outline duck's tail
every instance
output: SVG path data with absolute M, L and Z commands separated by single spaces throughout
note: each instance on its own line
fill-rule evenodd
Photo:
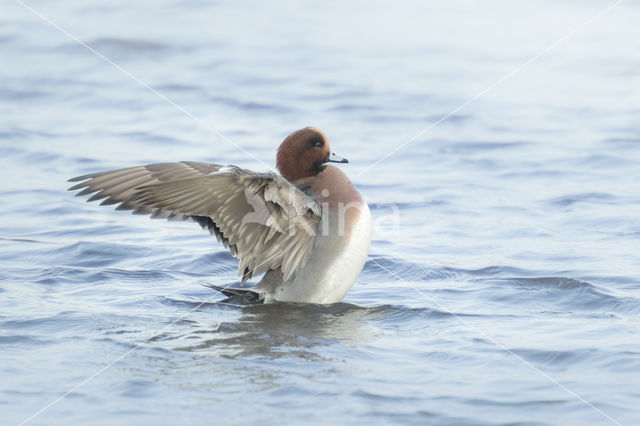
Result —
M 210 284 L 208 286 L 224 294 L 227 298 L 222 302 L 248 304 L 260 304 L 264 303 L 264 295 L 260 292 L 254 289 L 248 288 L 243 288 L 224 286 L 218 286 Z

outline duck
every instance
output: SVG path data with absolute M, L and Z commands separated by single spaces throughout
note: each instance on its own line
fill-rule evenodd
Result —
M 186 161 L 151 164 L 98 172 L 72 178 L 69 182 L 78 182 L 68 190 L 78 191 L 77 196 L 92 195 L 87 202 L 102 200 L 101 205 L 116 205 L 116 210 L 130 210 L 134 213 L 172 221 L 192 221 L 207 230 L 237 258 L 240 285 L 210 286 L 231 298 L 239 296 L 254 303 L 282 302 L 328 304 L 340 302 L 351 288 L 362 270 L 367 259 L 372 233 L 371 213 L 361 194 L 342 170 L 332 164 L 349 162 L 332 152 L 326 134 L 314 127 L 307 127 L 290 133 L 281 143 L 276 152 L 276 167 L 279 172 L 256 172 L 235 166 Z M 254 287 L 244 287 L 248 279 L 262 276 Z

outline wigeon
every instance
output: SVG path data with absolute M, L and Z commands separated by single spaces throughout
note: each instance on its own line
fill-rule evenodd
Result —
M 349 161 L 331 153 L 327 138 L 319 129 L 308 127 L 294 132 L 284 139 L 277 151 L 277 165 L 280 175 L 272 172 L 258 173 L 238 167 L 187 161 L 139 166 L 79 176 L 69 180 L 78 183 L 69 190 L 83 189 L 77 196 L 95 193 L 88 201 L 105 199 L 100 205 L 119 204 L 116 210 L 133 210 L 133 214 L 147 214 L 154 218 L 165 218 L 169 220 L 192 220 L 207 229 L 239 259 L 239 273 L 242 285 L 250 278 L 264 274 L 258 284 L 252 288 L 214 287 L 229 296 L 241 295 L 257 302 L 301 302 L 326 304 L 339 302 L 352 286 L 363 267 L 367 257 L 372 231 L 370 210 L 357 189 L 340 169 L 327 163 L 345 163 Z

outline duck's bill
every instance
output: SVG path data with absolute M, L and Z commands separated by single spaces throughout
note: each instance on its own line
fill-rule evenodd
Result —
M 348 160 L 333 153 L 331 153 L 327 161 L 328 162 L 344 163 L 348 163 L 349 162 Z

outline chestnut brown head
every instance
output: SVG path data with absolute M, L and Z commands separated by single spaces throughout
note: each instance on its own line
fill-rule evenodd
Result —
M 348 161 L 331 153 L 329 143 L 325 135 L 319 129 L 312 127 L 308 127 L 295 131 L 285 138 L 278 149 L 277 156 L 277 167 L 283 177 L 290 181 L 294 181 L 319 174 L 324 168 L 327 162 L 347 163 Z

